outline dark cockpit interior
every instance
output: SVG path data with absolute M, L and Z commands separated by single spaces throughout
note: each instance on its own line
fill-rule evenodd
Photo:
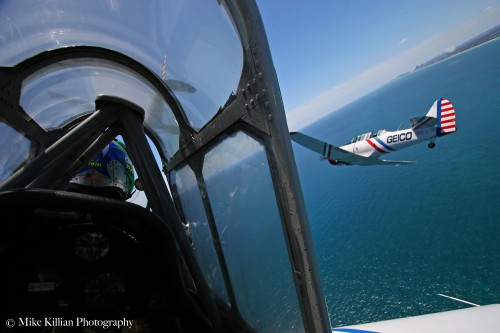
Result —
M 201 306 L 196 300 L 182 277 L 187 271 L 173 234 L 168 225 L 152 212 L 138 205 L 112 199 L 62 191 L 42 190 L 20 190 L 0 193 L 1 222 L 0 227 L 0 265 L 10 273 L 1 275 L 0 290 L 0 312 L 4 320 L 11 318 L 48 320 L 60 327 L 65 327 L 63 320 L 68 321 L 68 331 L 81 332 L 84 322 L 78 328 L 76 320 L 87 320 L 85 327 L 89 329 L 93 321 L 98 324 L 97 320 L 129 320 L 133 327 L 126 326 L 121 331 L 115 326 L 105 332 L 156 332 L 160 330 L 165 332 L 210 331 L 210 325 L 202 313 Z M 34 324 L 24 330 L 38 332 Z

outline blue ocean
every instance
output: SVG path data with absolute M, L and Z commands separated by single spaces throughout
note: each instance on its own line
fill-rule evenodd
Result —
M 500 302 L 500 144 L 500 38 L 426 68 L 397 79 L 300 131 L 338 146 L 345 144 L 355 135 L 382 129 L 392 130 L 409 128 L 409 118 L 425 115 L 435 100 L 444 96 L 454 104 L 457 120 L 457 132 L 437 139 L 435 149 L 430 149 L 423 143 L 386 155 L 384 159 L 417 161 L 415 164 L 396 166 L 332 166 L 314 153 L 294 143 L 293 147 L 306 203 L 312 235 L 331 321 L 333 327 L 404 317 L 462 308 L 471 306 L 439 295 L 446 295 L 482 305 Z

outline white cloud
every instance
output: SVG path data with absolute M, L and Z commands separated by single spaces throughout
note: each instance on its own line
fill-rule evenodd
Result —
M 399 43 L 399 45 L 401 45 L 408 41 L 408 37 L 406 37 L 402 39 Z
M 333 112 L 360 97 L 382 86 L 399 75 L 413 70 L 418 65 L 423 63 L 444 52 L 449 50 L 471 38 L 493 27 L 499 23 L 500 11 L 500 5 L 484 11 L 483 14 L 461 25 L 440 35 L 434 36 L 423 43 L 417 46 L 405 51 L 341 84 L 326 90 L 310 100 L 287 113 L 288 126 L 291 131 L 297 130 Z

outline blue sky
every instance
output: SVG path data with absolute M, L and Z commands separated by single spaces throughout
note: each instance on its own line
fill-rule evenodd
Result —
M 456 46 L 474 36 L 500 23 L 500 0 L 315 0 L 309 1 L 287 0 L 257 0 L 264 23 L 280 85 L 290 130 L 296 130 L 328 114 L 388 82 L 398 75 L 412 70 L 418 65 Z

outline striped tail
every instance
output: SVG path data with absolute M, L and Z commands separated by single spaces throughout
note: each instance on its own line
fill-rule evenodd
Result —
M 456 119 L 454 107 L 450 101 L 444 98 L 441 98 L 436 101 L 436 107 L 438 123 L 436 129 L 436 133 L 438 137 L 453 133 L 457 130 L 456 125 Z

